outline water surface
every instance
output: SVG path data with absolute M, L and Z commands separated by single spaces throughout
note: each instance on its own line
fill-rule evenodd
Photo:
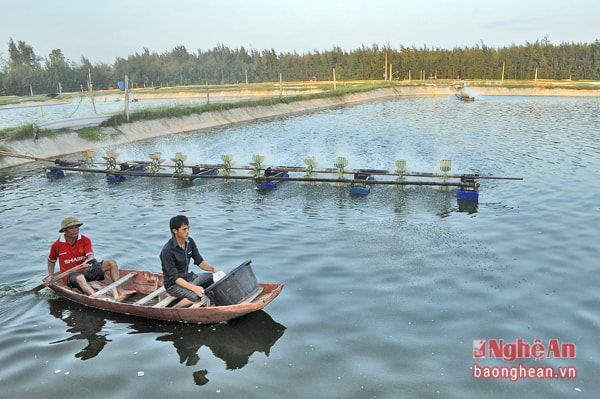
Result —
M 188 155 L 188 164 L 220 162 L 220 154 L 232 154 L 237 165 L 248 165 L 253 154 L 265 155 L 265 165 L 303 165 L 304 158 L 315 155 L 321 167 L 333 167 L 336 156 L 348 157 L 351 167 L 393 169 L 395 160 L 406 159 L 409 171 L 438 172 L 440 159 L 452 159 L 452 173 L 474 173 L 491 176 L 524 177 L 523 181 L 483 180 L 477 208 L 459 208 L 455 191 L 428 187 L 376 186 L 368 197 L 350 197 L 346 188 L 327 184 L 284 183 L 274 192 L 257 192 L 248 181 L 207 181 L 191 184 L 169 179 L 132 178 L 121 184 L 109 184 L 97 175 L 74 175 L 54 182 L 45 179 L 41 163 L 0 171 L 0 234 L 3 258 L 0 274 L 1 364 L 2 397 L 72 396 L 74 386 L 82 388 L 78 395 L 94 398 L 108 397 L 263 398 L 416 398 L 593 397 L 600 390 L 597 333 L 600 278 L 597 274 L 600 176 L 599 108 L 597 99 L 509 97 L 484 97 L 467 104 L 445 97 L 382 101 L 135 143 L 119 148 L 120 159 L 148 159 L 148 153 L 161 150 L 167 159 L 180 150 Z M 116 258 L 121 267 L 159 270 L 158 252 L 169 236 L 168 218 L 182 212 L 190 218 L 192 235 L 209 261 L 227 271 L 249 258 L 260 281 L 285 282 L 284 292 L 263 311 L 222 325 L 189 326 L 143 320 L 86 309 L 69 303 L 46 290 L 34 295 L 25 292 L 44 278 L 48 250 L 63 217 L 73 213 L 84 222 L 82 232 L 92 237 L 98 258 Z M 473 360 L 474 339 L 502 339 L 511 343 L 520 338 L 528 342 L 553 339 L 577 344 L 576 359 L 521 359 L 513 364 L 499 359 Z M 577 379 L 478 380 L 472 377 L 472 364 L 486 365 L 576 366 Z

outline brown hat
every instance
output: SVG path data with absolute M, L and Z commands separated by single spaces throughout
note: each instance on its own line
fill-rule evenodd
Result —
M 74 226 L 81 226 L 83 223 L 80 222 L 76 217 L 72 216 L 68 216 L 61 221 L 59 232 L 62 233 L 66 228 Z

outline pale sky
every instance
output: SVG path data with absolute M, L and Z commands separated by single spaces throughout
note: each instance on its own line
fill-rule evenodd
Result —
M 46 57 L 54 49 L 60 49 L 67 59 L 79 63 L 83 55 L 93 63 L 114 63 L 116 57 L 126 57 L 147 48 L 151 52 L 164 53 L 182 44 L 191 53 L 212 49 L 219 43 L 232 49 L 240 48 L 304 53 L 330 50 L 336 46 L 349 51 L 365 46 L 418 47 L 450 49 L 484 44 L 495 48 L 530 43 L 547 38 L 552 44 L 571 43 L 592 43 L 600 38 L 598 18 L 600 14 L 600 1 L 596 0 L 370 0 L 145 0 L 0 0 L 0 57 L 7 59 L 7 44 L 11 36 L 15 42 L 26 41 L 38 56 Z

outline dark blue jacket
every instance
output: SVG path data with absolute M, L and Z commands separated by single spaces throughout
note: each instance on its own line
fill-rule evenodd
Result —
M 160 254 L 160 257 L 164 280 L 164 285 L 166 289 L 175 284 L 175 281 L 180 277 L 189 282 L 193 279 L 194 273 L 189 271 L 189 263 L 190 259 L 194 259 L 194 264 L 198 265 L 204 260 L 200 254 L 196 244 L 192 238 L 188 238 L 186 242 L 186 248 L 184 251 L 179 245 L 173 236 L 163 247 Z

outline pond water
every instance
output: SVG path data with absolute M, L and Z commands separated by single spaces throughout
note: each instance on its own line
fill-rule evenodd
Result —
M 315 156 L 321 168 L 332 168 L 337 156 L 347 157 L 350 168 L 394 169 L 394 160 L 405 159 L 409 171 L 439 173 L 440 159 L 452 159 L 452 173 L 474 173 L 487 176 L 520 177 L 524 180 L 482 179 L 477 207 L 459 208 L 455 188 L 375 186 L 367 197 L 351 197 L 346 186 L 283 182 L 276 191 L 260 192 L 248 181 L 205 180 L 196 185 L 168 178 L 130 178 L 121 184 L 109 184 L 99 175 L 71 175 L 53 182 L 45 178 L 41 162 L 0 171 L 0 235 L 3 257 L 0 273 L 0 333 L 2 397 L 80 397 L 291 398 L 417 398 L 592 397 L 600 390 L 598 266 L 600 169 L 599 102 L 589 98 L 482 97 L 469 104 L 445 97 L 382 101 L 138 142 L 119 148 L 120 160 L 148 159 L 148 154 L 160 150 L 167 159 L 180 151 L 187 154 L 189 163 L 220 163 L 220 154 L 232 154 L 236 165 L 248 165 L 254 153 L 264 155 L 266 165 L 304 166 L 305 157 Z M 62 217 L 73 214 L 83 221 L 82 232 L 92 238 L 97 258 L 115 258 L 123 268 L 160 270 L 159 250 L 169 237 L 168 218 L 179 213 L 189 216 L 192 234 L 206 260 L 228 272 L 248 258 L 259 281 L 285 283 L 283 293 L 263 311 L 224 324 L 192 326 L 145 320 L 82 308 L 60 298 L 47 289 L 37 294 L 27 293 L 46 275 L 46 258 Z M 538 338 L 547 350 L 555 343 L 576 345 L 576 355 L 561 358 L 551 349 L 536 361 L 530 353 L 512 361 L 486 351 L 487 359 L 474 358 L 474 342 L 535 345 Z M 567 367 L 577 378 L 476 378 L 481 370 L 516 370 L 520 367 Z

